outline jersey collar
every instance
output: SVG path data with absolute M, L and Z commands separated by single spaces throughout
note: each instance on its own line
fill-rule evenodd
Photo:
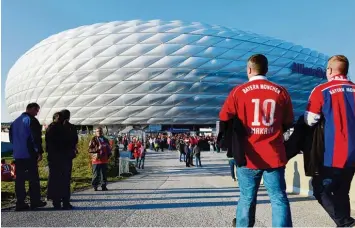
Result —
M 250 81 L 259 80 L 267 80 L 267 78 L 265 76 L 261 75 L 257 75 L 252 77 L 248 80 Z
M 330 80 L 331 81 L 335 80 L 342 81 L 348 81 L 347 76 L 343 75 L 337 75 L 333 76 Z

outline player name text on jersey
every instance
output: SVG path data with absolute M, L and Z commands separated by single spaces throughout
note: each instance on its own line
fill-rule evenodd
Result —
M 246 87 L 242 90 L 245 94 L 249 92 L 250 91 L 257 89 L 270 90 L 276 92 L 278 94 L 280 94 L 281 90 L 271 85 L 259 84 L 261 85 L 257 84 L 253 84 L 251 85 L 250 85 Z
M 265 134 L 272 134 L 274 132 L 274 128 L 273 127 L 270 127 L 266 128 L 250 128 L 250 134 L 256 134 L 260 135 Z
M 329 92 L 331 95 L 336 93 L 343 92 L 350 92 L 354 93 L 355 91 L 355 89 L 353 88 L 337 88 L 329 90 Z

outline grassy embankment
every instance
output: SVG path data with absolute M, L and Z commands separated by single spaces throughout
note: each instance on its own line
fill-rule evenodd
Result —
M 92 173 L 90 156 L 88 152 L 88 147 L 91 136 L 84 136 L 79 140 L 78 149 L 79 152 L 77 156 L 73 161 L 73 166 L 71 187 L 72 191 L 82 190 L 90 187 L 91 183 Z M 15 195 L 15 182 L 13 181 L 9 182 L 1 181 L 1 203 L 2 207 L 10 205 L 14 203 Z M 39 164 L 39 173 L 40 177 L 41 193 L 44 198 L 46 196 L 48 175 L 48 168 L 47 164 L 46 153 L 44 153 L 43 160 Z M 109 168 L 108 181 L 117 181 L 122 179 L 125 177 L 117 177 L 118 172 L 117 167 L 114 167 L 112 157 L 110 158 Z M 8 165 L 13 159 L 11 154 L 5 154 L 1 158 L 5 158 Z M 28 183 L 26 183 L 26 189 L 28 189 Z M 44 149 L 45 147 L 43 143 Z

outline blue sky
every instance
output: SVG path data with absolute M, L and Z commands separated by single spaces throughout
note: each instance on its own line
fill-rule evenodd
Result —
M 352 64 L 350 74 L 355 80 L 355 15 L 353 11 L 355 7 L 355 0 L 336 1 L 332 0 L 255 0 L 251 1 L 231 0 L 146 0 L 18 0 L 3 0 L 1 10 L 1 32 L 2 36 L 1 51 L 1 118 L 2 122 L 10 120 L 4 100 L 4 91 L 5 83 L 8 72 L 17 59 L 29 49 L 37 43 L 51 35 L 65 30 L 83 25 L 118 20 L 129 20 L 136 19 L 149 20 L 153 19 L 172 20 L 181 20 L 191 22 L 195 21 L 232 27 L 282 39 L 319 51 L 328 55 L 343 54 L 347 56 Z

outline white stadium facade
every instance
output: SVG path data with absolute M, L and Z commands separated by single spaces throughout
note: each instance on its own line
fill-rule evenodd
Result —
M 28 103 L 36 102 L 42 107 L 38 118 L 42 124 L 50 124 L 53 113 L 62 109 L 69 109 L 72 114 L 71 122 L 78 125 L 115 125 L 124 126 L 137 124 L 144 125 L 157 124 L 173 126 L 178 125 L 216 125 L 219 111 L 226 97 L 233 87 L 246 81 L 246 61 L 252 55 L 258 53 L 266 55 L 269 61 L 269 79 L 287 88 L 291 95 L 296 117 L 304 111 L 309 94 L 316 85 L 325 81 L 325 65 L 328 57 L 313 50 L 281 40 L 235 29 L 201 23 L 186 23 L 179 21 L 171 21 L 167 22 L 158 20 L 146 21 L 134 20 L 132 21 L 117 21 L 78 27 L 54 35 L 40 42 L 19 58 L 10 71 L 6 83 L 6 101 L 11 118 L 15 118 L 23 112 Z

